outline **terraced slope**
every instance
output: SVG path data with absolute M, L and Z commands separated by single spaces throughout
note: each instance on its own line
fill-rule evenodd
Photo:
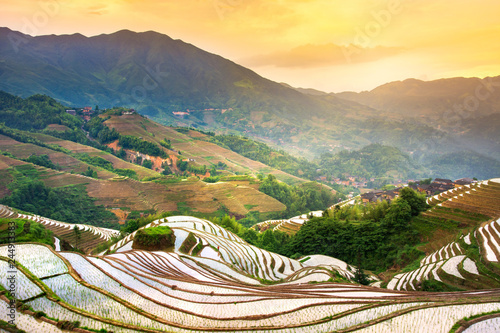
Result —
M 323 211 L 314 211 L 307 214 L 304 214 L 287 219 L 279 220 L 269 220 L 265 221 L 255 224 L 252 228 L 261 232 L 262 232 L 268 229 L 272 229 L 278 231 L 284 232 L 290 235 L 295 235 L 305 222 L 306 222 L 312 217 L 319 217 L 323 216 Z M 332 210 L 336 207 L 342 208 L 342 207 L 351 205 L 355 204 L 356 200 L 360 198 L 357 195 L 356 197 L 343 201 L 332 206 L 326 210 Z
M 336 271 L 342 276 L 347 279 L 353 278 L 355 269 L 344 263 L 342 267 L 327 264 L 320 268 L 306 267 L 299 262 L 261 249 L 247 243 L 234 234 L 209 221 L 187 216 L 174 216 L 155 221 L 140 229 L 162 226 L 169 226 L 175 234 L 175 252 L 181 255 L 190 255 L 189 260 L 208 269 L 222 275 L 227 279 L 238 280 L 244 279 L 245 283 L 259 284 L 261 280 L 274 281 L 297 281 L 305 283 L 311 281 L 325 281 L 333 277 L 332 272 Z M 109 252 L 118 253 L 127 253 L 135 248 L 134 238 L 138 231 L 136 231 L 112 246 Z
M 46 229 L 51 230 L 58 239 L 65 240 L 73 246 L 78 245 L 84 252 L 89 253 L 96 248 L 99 244 L 119 235 L 119 231 L 111 229 L 105 228 L 82 224 L 73 224 L 57 221 L 37 215 L 20 214 L 14 211 L 9 207 L 0 204 L 0 218 L 19 218 L 28 219 L 44 225 Z M 80 237 L 78 240 L 73 228 L 79 228 L 80 233 Z
M 104 329 L 115 332 L 214 332 L 334 332 L 448 332 L 455 323 L 465 317 L 492 311 L 500 311 L 499 290 L 490 290 L 480 294 L 473 292 L 432 294 L 392 291 L 346 283 L 326 283 L 316 284 L 302 283 L 319 273 L 313 267 L 322 266 L 324 257 L 310 258 L 312 264 L 300 279 L 266 286 L 251 278 L 239 268 L 228 265 L 221 259 L 211 259 L 175 252 L 128 250 L 98 257 L 84 256 L 76 253 L 56 252 L 49 247 L 33 244 L 16 244 L 17 276 L 17 298 L 32 308 L 60 321 L 79 321 L 81 326 L 96 330 Z M 34 321 L 30 310 L 18 315 L 16 323 L 21 328 L 31 332 L 59 332 L 52 320 Z M 227 255 L 238 259 L 234 266 L 246 262 L 241 256 L 245 247 L 241 240 L 215 227 L 208 232 L 222 244 L 241 244 L 241 249 L 227 249 Z M 187 227 L 180 224 L 195 224 L 189 229 L 201 231 L 212 225 L 176 216 L 173 220 L 158 220 L 154 225 L 169 223 L 177 232 Z M 8 246 L 0 246 L 0 284 L 6 286 Z M 6 313 L 1 311 L 0 319 L 5 320 Z
M 427 203 L 435 209 L 425 213 L 429 216 L 446 219 L 451 219 L 463 223 L 469 223 L 474 221 L 474 218 L 483 215 L 493 218 L 500 216 L 500 179 L 494 179 L 486 181 L 480 182 L 471 185 L 467 185 L 447 191 L 429 198 Z
M 272 229 L 276 231 L 284 232 L 290 235 L 297 233 L 297 232 L 305 222 L 307 222 L 311 216 L 317 217 L 321 217 L 324 211 L 315 211 L 307 214 L 303 214 L 289 219 L 277 220 L 269 220 L 255 224 L 252 228 L 262 232 L 268 229 Z
M 455 233 L 459 230 L 471 230 L 456 240 L 446 244 L 440 248 L 431 252 L 421 261 L 418 269 L 396 275 L 389 283 L 387 288 L 397 290 L 420 290 L 424 280 L 433 280 L 441 282 L 463 289 L 487 289 L 500 287 L 500 240 L 500 179 L 494 179 L 473 185 L 455 189 L 437 195 L 428 199 L 428 203 L 434 206 L 423 215 L 444 223 L 455 223 L 459 229 L 455 229 Z
M 200 165 L 205 165 L 208 167 L 219 162 L 225 163 L 232 172 L 247 173 L 256 175 L 260 173 L 267 174 L 273 174 L 276 178 L 289 184 L 298 184 L 306 182 L 306 180 L 268 166 L 262 163 L 250 159 L 210 142 L 204 141 L 209 136 L 192 130 L 182 134 L 171 127 L 161 125 L 136 114 L 131 115 L 111 116 L 112 117 L 104 122 L 108 127 L 116 129 L 120 133 L 124 135 L 132 135 L 154 143 L 159 145 L 160 141 L 166 138 L 170 140 L 172 145 L 172 150 L 166 150 L 169 156 L 174 162 L 178 159 L 189 159 Z M 177 154 L 180 150 L 181 155 Z
M 231 213 L 243 216 L 250 211 L 257 211 L 264 215 L 273 212 L 281 212 L 287 207 L 277 200 L 266 195 L 258 190 L 258 185 L 252 184 L 248 181 L 227 181 L 214 184 L 208 184 L 192 177 L 185 181 L 145 182 L 137 181 L 133 179 L 116 176 L 112 178 L 100 179 L 91 178 L 81 175 L 57 171 L 34 165 L 40 175 L 40 179 L 49 187 L 57 187 L 80 184 L 85 184 L 89 196 L 96 199 L 96 204 L 103 205 L 108 209 L 119 208 L 141 211 L 154 209 L 159 212 L 168 211 L 187 211 L 208 214 L 215 214 L 224 207 Z M 8 185 L 12 180 L 11 171 L 32 165 L 26 162 L 6 156 L 0 154 L 0 198 L 10 193 Z

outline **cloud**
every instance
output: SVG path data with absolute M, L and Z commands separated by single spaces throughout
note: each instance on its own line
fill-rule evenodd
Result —
M 268 54 L 261 55 L 257 55 L 240 60 L 240 62 L 248 66 L 272 66 L 290 68 L 306 68 L 323 67 L 355 63 L 370 62 L 395 55 L 404 51 L 404 48 L 378 46 L 371 48 L 365 48 L 351 44 L 347 46 L 341 46 L 331 43 L 317 45 L 313 44 L 302 45 L 287 51 L 279 51 Z
M 91 15 L 101 15 L 106 14 L 108 13 L 107 6 L 108 5 L 104 5 L 100 4 L 102 5 L 98 5 L 90 6 L 88 7 L 88 11 L 87 13 Z

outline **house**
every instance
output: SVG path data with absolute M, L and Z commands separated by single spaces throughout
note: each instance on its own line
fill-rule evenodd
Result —
M 399 190 L 390 190 L 382 193 L 382 198 L 383 198 L 389 202 L 390 202 L 396 198 L 397 198 L 399 194 Z
M 376 190 L 374 191 L 368 192 L 361 195 L 361 198 L 363 203 L 371 202 L 375 202 L 385 200 L 384 195 L 385 192 L 380 190 Z
M 76 111 L 74 110 L 66 110 L 66 114 L 67 113 L 74 116 L 76 115 Z
M 455 181 L 454 183 L 455 187 L 458 187 L 471 184 L 475 181 L 474 180 L 470 178 L 464 178 L 456 180 Z
M 363 203 L 374 202 L 377 200 L 375 193 L 371 192 L 369 192 L 362 194 L 361 197 Z
M 452 181 L 449 179 L 443 179 L 437 178 L 435 179 L 434 179 L 433 183 L 444 185 L 453 185 L 453 181 Z
M 123 115 L 131 115 L 135 113 L 135 109 L 130 109 L 127 111 L 123 112 Z

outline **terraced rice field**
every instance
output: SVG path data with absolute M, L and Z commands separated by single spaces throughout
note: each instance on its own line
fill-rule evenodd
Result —
M 20 218 L 32 220 L 43 225 L 54 233 L 54 235 L 60 239 L 65 240 L 74 246 L 77 242 L 76 237 L 73 228 L 75 227 L 80 230 L 80 238 L 78 242 L 82 246 L 80 246 L 84 252 L 89 253 L 99 244 L 110 239 L 111 237 L 119 235 L 119 231 L 117 230 L 110 229 L 81 224 L 73 224 L 57 221 L 36 215 L 18 214 L 6 206 L 0 205 L 0 217 L 9 218 Z
M 474 215 L 479 216 L 486 216 L 493 218 L 500 216 L 500 179 L 494 179 L 456 188 L 428 198 L 427 203 L 435 208 L 441 207 L 448 208 L 448 211 L 434 212 L 432 210 L 426 214 L 430 216 L 441 217 L 444 219 L 456 219 L 460 222 L 468 222 L 473 219 Z M 451 210 L 457 210 L 455 213 Z
M 352 284 L 311 284 L 292 279 L 287 283 L 265 286 L 253 283 L 245 283 L 245 279 L 239 279 L 238 271 L 231 279 L 221 274 L 216 266 L 212 267 L 200 265 L 196 258 L 178 253 L 131 251 L 98 257 L 91 257 L 65 252 L 58 253 L 43 245 L 19 244 L 16 250 L 19 256 L 18 274 L 23 274 L 22 288 L 30 289 L 29 293 L 18 296 L 36 311 L 43 311 L 51 317 L 59 320 L 80 321 L 83 326 L 98 330 L 102 328 L 116 332 L 204 331 L 251 332 L 327 332 L 337 330 L 349 331 L 363 328 L 362 332 L 387 332 L 390 326 L 390 332 L 398 332 L 438 313 L 446 317 L 446 321 L 429 327 L 421 332 L 447 332 L 452 325 L 463 317 L 485 312 L 500 310 L 500 303 L 491 301 L 499 296 L 498 291 L 489 291 L 479 296 L 469 293 L 435 295 L 429 296 L 423 293 L 398 292 Z M 26 313 L 19 316 L 20 326 L 30 328 L 30 332 L 52 332 L 45 322 L 30 321 Z M 320 268 L 311 265 L 302 277 L 314 276 Z M 333 264 L 320 257 L 313 257 L 311 263 Z M 5 281 L 4 260 L 0 270 L 0 281 Z M 6 246 L 1 246 L 0 255 L 5 256 Z M 468 299 L 468 304 L 464 304 L 464 299 Z M 335 263 L 342 266 L 340 261 Z
M 47 246 L 34 244 L 16 244 L 17 278 L 19 292 L 15 296 L 27 304 L 35 311 L 44 311 L 49 317 L 62 321 L 79 321 L 81 325 L 90 329 L 117 332 L 328 332 L 448 332 L 452 326 L 462 318 L 493 311 L 500 312 L 500 290 L 492 289 L 479 292 L 429 293 L 414 291 L 415 281 L 435 274 L 439 278 L 451 277 L 456 279 L 473 275 L 482 269 L 467 254 L 467 244 L 484 241 L 481 237 L 470 234 L 424 258 L 418 271 L 403 274 L 391 285 L 400 287 L 392 290 L 363 286 L 352 283 L 327 283 L 334 270 L 351 280 L 355 268 L 338 259 L 315 254 L 300 262 L 253 247 L 237 236 L 206 220 L 185 216 L 176 216 L 158 220 L 144 227 L 169 226 L 175 234 L 175 245 L 171 252 L 134 250 L 134 234 L 120 241 L 106 254 L 87 256 L 71 252 L 58 252 Z M 52 319 L 34 320 L 32 312 L 18 310 L 17 325 L 28 332 L 60 332 Z M 0 283 L 6 288 L 8 246 L 4 245 L 0 247 Z M 499 326 L 495 319 L 489 318 L 472 326 L 468 330 Z M 496 226 L 484 227 L 484 232 L 494 233 Z M 3 209 L 0 214 L 14 216 L 8 209 Z
M 449 243 L 434 251 L 421 260 L 419 268 L 408 272 L 398 274 L 391 279 L 387 286 L 388 289 L 399 290 L 421 290 L 423 280 L 434 280 L 447 283 L 461 289 L 487 289 L 500 287 L 499 270 L 498 264 L 500 257 L 500 179 L 494 179 L 472 185 L 454 189 L 436 196 L 429 198 L 428 203 L 436 205 L 431 211 L 426 212 L 426 216 L 434 216 L 446 220 L 454 219 L 475 228 L 455 241 Z M 483 222 L 474 219 L 475 214 L 487 214 L 490 220 Z M 448 210 L 438 209 L 441 207 L 448 207 Z M 459 209 L 459 213 L 451 208 Z
M 321 217 L 324 211 L 316 211 L 305 214 L 288 219 L 280 220 L 270 220 L 262 222 L 257 224 L 251 227 L 262 232 L 268 229 L 272 229 L 276 231 L 284 232 L 290 235 L 293 235 L 298 232 L 298 231 L 304 223 L 308 221 L 311 216 L 316 217 Z

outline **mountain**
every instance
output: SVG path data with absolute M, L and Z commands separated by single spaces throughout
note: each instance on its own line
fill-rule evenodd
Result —
M 439 120 L 439 116 L 448 104 L 441 101 L 464 95 L 464 91 L 472 92 L 479 83 L 473 79 L 458 80 L 436 82 L 442 89 L 427 87 L 427 83 L 415 80 L 391 84 L 378 88 L 372 93 L 381 96 L 378 104 L 360 96 L 367 94 L 326 94 L 308 89 L 297 90 L 264 78 L 252 71 L 217 55 L 206 52 L 189 44 L 152 31 L 139 33 L 124 30 L 111 34 L 88 37 L 78 34 L 57 36 L 53 35 L 32 37 L 0 27 L 0 90 L 26 97 L 35 94 L 47 94 L 69 107 L 97 105 L 103 108 L 119 105 L 132 108 L 160 123 L 182 126 L 192 126 L 224 133 L 237 133 L 257 139 L 277 148 L 311 159 L 327 152 L 335 153 L 345 149 L 360 149 L 373 143 L 396 147 L 425 165 L 442 154 L 466 151 L 475 151 L 498 160 L 500 156 L 497 148 L 498 138 L 495 134 L 495 126 L 486 124 L 490 120 L 497 124 L 498 119 L 469 117 L 456 128 L 449 128 L 453 117 Z M 477 116 L 493 117 L 498 94 L 494 91 L 489 99 L 478 107 Z M 415 101 L 425 103 L 424 111 L 439 102 L 436 111 L 423 112 L 424 117 L 414 117 Z M 464 173 L 461 177 L 472 176 Z
M 426 81 L 410 79 L 388 83 L 371 90 L 358 93 L 350 92 L 339 93 L 334 95 L 341 98 L 357 102 L 370 107 L 384 113 L 390 113 L 402 119 L 415 119 L 421 122 L 453 134 L 460 139 L 462 145 L 486 154 L 492 152 L 496 159 L 500 158 L 498 151 L 492 147 L 500 144 L 499 138 L 496 134 L 500 119 L 500 76 L 481 78 L 455 78 Z
M 350 132 L 357 129 L 370 130 L 360 121 L 373 116 L 373 110 L 357 103 L 333 96 L 316 96 L 308 95 L 264 78 L 252 71 L 219 56 L 204 51 L 182 41 L 152 31 L 139 33 L 124 30 L 108 35 L 101 35 L 88 38 L 79 34 L 58 36 L 53 35 L 32 37 L 0 27 L 0 89 L 24 97 L 39 94 L 49 95 L 67 106 L 98 105 L 102 108 L 119 105 L 133 108 L 164 124 L 191 125 L 224 131 L 234 130 L 310 157 L 332 146 L 346 145 L 352 148 L 358 148 L 370 143 L 369 139 L 353 136 Z M 11 40 L 22 41 L 15 44 Z
M 264 78 L 249 70 L 217 55 L 211 54 L 186 43 L 152 31 L 140 33 L 124 30 L 108 35 L 101 35 L 88 38 L 79 34 L 60 36 L 29 37 L 2 27 L 0 31 L 0 57 L 3 61 L 0 68 L 2 81 L 0 89 L 23 96 L 39 93 L 47 94 L 68 105 L 89 105 L 99 104 L 103 106 L 126 105 L 140 110 L 145 114 L 173 119 L 172 111 L 201 110 L 210 108 L 219 109 L 210 114 L 221 113 L 221 109 L 240 109 L 246 111 L 270 111 L 290 117 L 302 118 L 305 109 L 310 115 L 342 111 L 341 104 L 353 104 L 335 99 L 327 101 L 312 98 Z M 13 35 L 23 39 L 24 43 L 15 46 L 8 41 Z
M 388 83 L 371 90 L 358 93 L 346 92 L 335 94 L 336 96 L 358 102 L 376 109 L 394 113 L 406 117 L 424 118 L 429 120 L 441 120 L 441 125 L 447 127 L 453 124 L 446 124 L 446 118 L 454 109 L 455 105 L 459 105 L 463 109 L 459 115 L 466 119 L 472 119 L 500 113 L 500 76 L 495 77 L 487 77 L 483 79 L 475 78 L 454 78 L 429 81 L 423 81 L 415 79 L 410 79 Z

